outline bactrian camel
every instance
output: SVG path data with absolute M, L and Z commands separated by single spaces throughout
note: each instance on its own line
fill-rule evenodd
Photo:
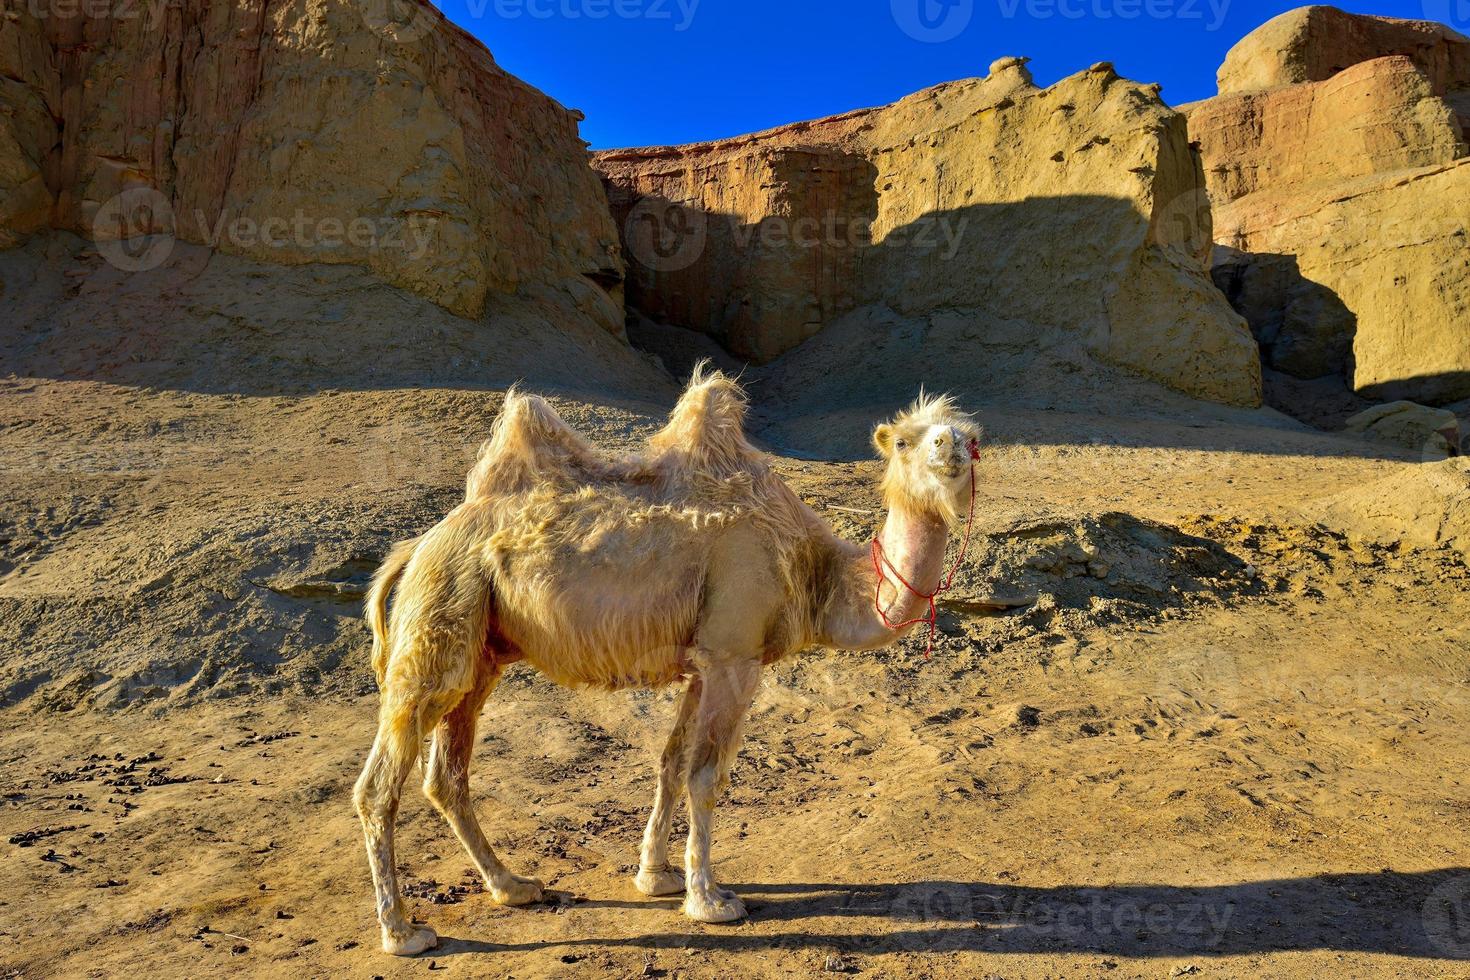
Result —
M 511 873 L 494 853 L 471 808 L 467 786 L 477 716 L 508 664 L 524 660 L 558 683 L 615 689 L 684 683 L 662 760 L 634 886 L 650 897 L 684 892 L 683 912 L 700 922 L 730 922 L 746 915 L 740 897 L 716 884 L 710 865 L 712 815 L 763 667 L 811 646 L 860 651 L 890 645 L 917 622 L 933 621 L 932 595 L 940 589 L 949 530 L 973 513 L 976 424 L 947 397 L 924 397 L 872 435 L 886 466 L 881 489 L 888 513 L 876 543 L 846 543 L 781 481 L 744 435 L 745 394 L 732 379 L 700 368 L 662 429 L 638 456 L 611 459 L 579 436 L 539 397 L 511 391 L 467 481 L 466 499 L 422 537 L 396 546 L 375 576 L 366 604 L 381 699 L 377 736 L 354 795 L 366 837 L 384 949 L 408 956 L 435 946 L 435 932 L 410 923 L 395 880 L 393 830 L 400 794 L 428 733 L 434 735 L 422 788 L 472 856 L 494 901 L 514 906 L 539 900 L 543 883 Z M 676 800 L 686 795 L 689 831 L 682 874 L 668 863 L 668 844 Z M 396 583 L 391 619 L 385 607 Z

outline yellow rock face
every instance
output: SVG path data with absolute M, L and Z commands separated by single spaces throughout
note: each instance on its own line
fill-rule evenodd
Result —
M 1228 94 L 1188 107 L 1190 135 L 1200 144 L 1216 218 L 1217 280 L 1252 323 L 1268 366 L 1306 379 L 1340 373 L 1363 395 L 1445 404 L 1470 396 L 1470 174 L 1464 128 L 1464 110 L 1470 106 L 1470 42 L 1440 25 L 1361 17 L 1317 6 L 1272 20 L 1236 46 L 1221 71 L 1221 89 Z
M 1269 255 L 1294 254 L 1301 281 L 1328 289 L 1350 313 L 1353 387 L 1371 397 L 1408 399 L 1442 405 L 1470 396 L 1470 245 L 1465 237 L 1470 226 L 1470 158 L 1444 165 L 1365 178 L 1304 190 L 1287 190 L 1249 195 L 1219 210 L 1217 234 L 1248 252 Z
M 1454 111 L 1409 57 L 1391 56 L 1355 65 L 1325 81 L 1242 95 L 1225 95 L 1186 108 L 1191 136 L 1199 142 L 1211 199 L 1221 205 L 1258 191 L 1434 165 L 1462 155 L 1463 137 Z
M 1274 18 L 1242 39 L 1228 54 L 1217 76 L 1221 95 L 1264 90 L 1331 78 L 1348 66 L 1391 55 L 1409 56 L 1438 92 L 1470 86 L 1470 40 L 1437 22 L 1350 14 L 1329 6 L 1317 5 L 1293 10 Z
M 645 313 L 713 335 L 736 353 L 766 361 L 814 335 L 826 322 L 860 306 L 883 306 L 910 318 L 965 318 L 978 345 L 1024 333 L 1034 345 L 1068 345 L 1198 397 L 1236 404 L 1260 403 L 1257 350 L 1247 328 L 1205 277 L 1211 222 L 1198 159 L 1191 150 L 1183 118 L 1160 101 L 1157 88 L 1125 81 L 1103 64 L 1040 90 L 1019 59 L 1001 59 L 989 77 L 941 85 L 887 106 L 719 142 L 598 154 L 593 163 L 604 175 L 629 255 L 629 301 Z

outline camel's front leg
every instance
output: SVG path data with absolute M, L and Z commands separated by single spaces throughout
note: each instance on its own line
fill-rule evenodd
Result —
M 713 923 L 734 921 L 747 915 L 744 904 L 734 893 L 716 886 L 710 866 L 711 833 L 715 798 L 726 784 L 729 767 L 737 753 L 741 728 L 759 682 L 761 666 L 758 657 L 747 661 L 717 663 L 701 669 L 703 688 L 692 727 L 687 786 L 690 829 L 686 853 L 686 885 L 685 914 L 696 920 Z
M 656 896 L 676 894 L 684 890 L 684 876 L 678 871 L 670 868 L 668 860 L 668 840 L 671 832 L 675 806 L 685 787 L 685 775 L 688 764 L 689 735 L 700 698 L 702 683 L 697 674 L 688 683 L 679 696 L 674 724 L 662 753 L 653 807 L 642 842 L 639 871 L 634 882 L 636 888 L 645 895 Z

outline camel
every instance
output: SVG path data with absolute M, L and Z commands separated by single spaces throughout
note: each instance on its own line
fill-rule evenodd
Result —
M 545 400 L 511 389 L 467 480 L 465 500 L 422 537 L 397 545 L 375 575 L 366 603 L 381 698 L 377 734 L 354 794 L 370 861 L 384 950 L 409 956 L 434 947 L 438 936 L 407 918 L 395 878 L 393 831 L 401 788 L 432 731 L 423 789 L 472 857 L 494 901 L 515 906 L 540 900 L 543 884 L 508 871 L 493 851 L 470 806 L 467 778 L 478 714 L 508 665 L 523 660 L 558 683 L 614 689 L 682 684 L 633 884 L 649 897 L 684 893 L 683 913 L 706 924 L 736 921 L 747 913 L 740 897 L 716 883 L 709 865 L 713 814 L 764 666 L 808 648 L 876 649 L 893 643 L 919 622 L 933 623 L 933 595 L 940 589 L 948 531 L 973 513 L 978 429 L 949 396 L 924 396 L 872 435 L 886 466 L 881 487 L 887 515 L 877 540 L 864 547 L 844 541 L 785 485 L 744 433 L 747 398 L 736 381 L 701 364 L 662 429 L 634 457 L 610 459 L 568 426 Z M 682 874 L 669 863 L 668 846 L 678 796 L 685 795 L 689 829 Z

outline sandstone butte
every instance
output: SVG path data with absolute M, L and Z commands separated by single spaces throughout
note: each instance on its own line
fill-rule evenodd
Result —
M 615 334 L 623 331 L 618 242 L 597 177 L 588 169 L 577 115 L 500 69 L 484 46 L 422 2 L 402 24 L 373 17 L 374 5 L 332 0 L 267 5 L 263 0 L 183 0 L 166 5 L 132 4 L 127 17 L 35 16 L 28 4 L 7 4 L 0 20 L 0 248 L 47 228 L 106 238 L 109 233 L 105 204 L 131 188 L 157 189 L 167 205 L 131 213 L 124 233 L 171 232 L 181 239 L 276 264 L 351 263 L 468 318 L 480 315 L 490 293 L 520 293 L 579 310 Z M 233 236 L 228 229 L 236 220 L 299 222 L 304 234 Z M 374 232 L 344 239 L 334 228 L 355 221 Z
M 1230 52 L 1219 74 L 1220 96 L 1185 108 L 1191 136 L 1200 146 L 1215 216 L 1216 280 L 1252 324 L 1268 367 L 1305 379 L 1341 374 L 1364 396 L 1447 404 L 1470 396 L 1470 165 L 1464 131 L 1470 116 L 1470 41 L 1439 24 L 1353 15 L 1328 7 L 1310 7 L 1282 15 L 1246 37 Z
M 1439 25 L 1305 8 L 1272 20 L 1236 45 L 1219 73 L 1221 96 L 1177 112 L 1104 64 L 1038 89 L 1020 58 L 998 61 L 987 77 L 937 86 L 891 105 L 708 144 L 604 152 L 588 160 L 574 114 L 500 69 L 483 46 L 420 2 L 405 23 L 382 23 L 349 0 L 307 0 L 293 5 L 185 0 L 123 18 L 36 16 L 28 5 L 8 5 L 0 32 L 0 248 L 52 229 L 104 239 L 115 231 L 107 207 L 124 192 L 157 191 L 162 207 L 130 212 L 126 232 L 155 231 L 270 263 L 352 263 L 467 318 L 482 315 L 492 295 L 527 296 L 622 335 L 625 285 L 632 310 L 710 335 L 738 354 L 766 362 L 864 306 L 919 320 L 964 318 L 978 346 L 997 336 L 1074 349 L 1201 398 L 1246 406 L 1260 403 L 1260 361 L 1247 319 L 1271 367 L 1307 378 L 1342 372 L 1365 395 L 1445 403 L 1470 396 L 1470 172 L 1464 134 L 1470 107 L 1470 41 Z M 373 242 L 230 235 L 235 220 L 370 222 Z
M 1044 89 L 1035 86 L 1022 58 L 1006 58 L 993 65 L 988 77 L 939 85 L 889 105 L 711 143 L 598 152 L 593 164 L 603 175 L 628 257 L 629 306 L 655 319 L 709 334 L 739 356 L 770 361 L 853 309 L 878 303 L 909 317 L 964 316 L 974 322 L 980 355 L 987 337 L 1027 335 L 1037 343 L 1071 343 L 1099 360 L 1129 369 L 1199 398 L 1240 405 L 1260 404 L 1258 350 L 1246 327 L 1207 278 L 1211 231 L 1200 160 L 1190 147 L 1185 118 L 1161 102 L 1158 87 L 1127 82 L 1102 63 Z

